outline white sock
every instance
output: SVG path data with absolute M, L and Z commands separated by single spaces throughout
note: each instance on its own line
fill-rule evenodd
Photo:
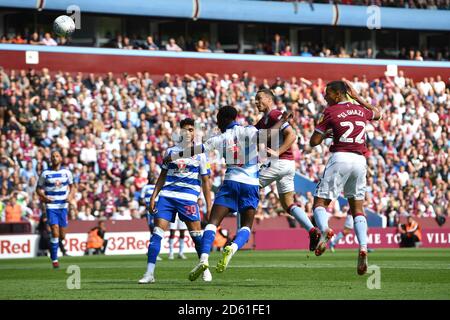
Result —
M 147 268 L 147 274 L 152 274 L 152 275 L 154 274 L 155 264 L 153 263 L 148 263 Z
M 368 230 L 366 217 L 364 216 L 359 216 L 361 215 L 354 217 L 354 229 L 359 243 L 360 249 L 360 250 L 365 251 L 367 251 L 367 230 Z
M 208 262 L 209 256 L 210 255 L 206 253 L 202 253 L 200 257 L 200 262 L 204 263 L 203 262 L 209 263 Z
M 314 227 L 310 220 L 303 209 L 300 207 L 296 205 L 295 205 L 291 207 L 290 212 L 293 217 L 300 223 L 303 228 L 309 232 Z
M 323 232 L 327 231 L 328 228 L 329 230 L 328 223 L 328 214 L 325 209 L 326 208 L 321 207 L 318 207 L 314 209 L 314 215 L 315 221 L 317 225 L 321 232 Z
M 232 251 L 233 256 L 238 250 L 238 245 L 236 243 L 232 243 L 231 245 Z

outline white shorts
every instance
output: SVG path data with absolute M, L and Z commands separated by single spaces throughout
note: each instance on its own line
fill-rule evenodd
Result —
M 365 200 L 366 184 L 366 176 L 367 168 L 366 159 L 364 156 L 349 152 L 337 152 L 332 154 L 327 164 L 323 174 L 316 188 L 314 195 L 321 198 L 334 200 L 337 199 L 343 191 L 345 198 L 353 198 L 356 200 Z
M 346 220 L 344 224 L 344 228 L 348 229 L 352 229 L 354 228 L 354 224 L 353 217 L 351 214 L 347 214 Z
M 185 223 L 179 219 L 178 214 L 175 219 L 175 222 L 171 222 L 170 225 L 169 229 L 172 230 L 186 230 L 188 229 Z
M 260 187 L 262 188 L 267 186 L 273 182 L 276 181 L 278 193 L 283 194 L 295 191 L 294 183 L 295 171 L 295 162 L 296 161 L 292 160 L 279 159 L 270 161 L 269 166 L 262 169 L 259 173 L 259 179 Z

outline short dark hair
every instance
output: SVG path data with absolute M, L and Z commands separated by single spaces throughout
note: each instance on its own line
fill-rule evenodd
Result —
M 275 96 L 271 89 L 270 89 L 265 88 L 258 90 L 256 94 L 258 95 L 258 94 L 262 93 L 270 97 L 272 100 L 273 101 L 275 100 Z
M 224 106 L 219 109 L 217 116 L 218 120 L 220 118 L 226 120 L 235 120 L 238 114 L 237 110 L 234 107 L 230 106 Z
M 191 118 L 187 118 L 183 119 L 180 123 L 180 128 L 184 128 L 187 125 L 195 126 L 195 121 Z
M 346 84 L 342 81 L 338 80 L 339 81 L 333 81 L 327 84 L 327 89 L 329 89 L 335 92 L 339 92 L 343 94 L 346 94 L 347 92 L 347 88 Z
M 59 153 L 62 157 L 62 153 L 61 150 L 57 149 L 59 148 L 55 148 L 51 150 L 50 155 L 53 155 L 55 153 Z

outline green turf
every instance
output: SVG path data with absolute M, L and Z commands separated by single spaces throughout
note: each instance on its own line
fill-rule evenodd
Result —
M 157 263 L 156 284 L 140 285 L 136 282 L 145 271 L 146 256 L 111 256 L 65 257 L 60 259 L 61 266 L 59 270 L 52 270 L 49 258 L 0 260 L 0 299 L 169 299 L 242 299 L 246 300 L 263 299 L 450 299 L 450 249 L 400 249 L 395 250 L 377 250 L 369 255 L 369 265 L 378 265 L 381 273 L 381 289 L 368 289 L 366 283 L 369 276 L 357 276 L 356 271 L 356 250 L 338 250 L 333 254 L 328 251 L 321 257 L 316 257 L 305 251 L 243 251 L 234 256 L 227 270 L 221 274 L 217 274 L 212 267 L 213 283 L 204 283 L 201 279 L 191 283 L 187 278 L 189 272 L 197 261 L 195 254 L 188 255 L 188 260 L 167 260 L 167 255 L 162 255 L 164 260 Z M 79 265 L 81 272 L 81 289 L 68 290 L 66 285 L 67 275 L 66 270 L 69 265 Z M 210 265 L 214 267 L 219 257 L 217 252 L 210 257 Z

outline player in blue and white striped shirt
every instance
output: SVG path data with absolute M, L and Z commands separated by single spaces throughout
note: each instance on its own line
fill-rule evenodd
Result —
M 52 233 L 50 250 L 52 263 L 54 268 L 59 268 L 58 255 L 59 240 L 64 240 L 68 221 L 68 213 L 69 203 L 73 205 L 75 189 L 73 183 L 73 177 L 71 172 L 67 169 L 61 167 L 62 159 L 61 152 L 54 150 L 51 154 L 51 168 L 43 171 L 39 178 L 36 191 L 39 197 L 45 204 L 48 224 L 50 225 Z
M 181 220 L 185 222 L 195 245 L 196 250 L 200 255 L 200 250 L 202 235 L 200 219 L 200 214 L 197 202 L 202 189 L 208 209 L 208 216 L 211 206 L 210 184 L 209 180 L 210 166 L 205 154 L 202 153 L 191 157 L 181 158 L 171 163 L 162 165 L 162 170 L 156 184 L 154 191 L 150 200 L 149 211 L 154 214 L 155 223 L 148 250 L 148 258 L 147 271 L 139 283 L 151 283 L 155 282 L 154 275 L 156 260 L 161 248 L 161 242 L 164 237 L 164 233 L 169 227 L 169 222 L 174 222 L 177 215 Z M 193 145 L 195 133 L 194 124 L 194 120 L 187 118 L 180 122 L 183 140 L 180 144 L 168 149 L 167 154 L 176 153 L 183 149 Z M 210 281 L 212 277 L 208 269 L 203 275 L 204 281 Z M 156 205 L 156 197 L 159 196 L 159 198 Z

